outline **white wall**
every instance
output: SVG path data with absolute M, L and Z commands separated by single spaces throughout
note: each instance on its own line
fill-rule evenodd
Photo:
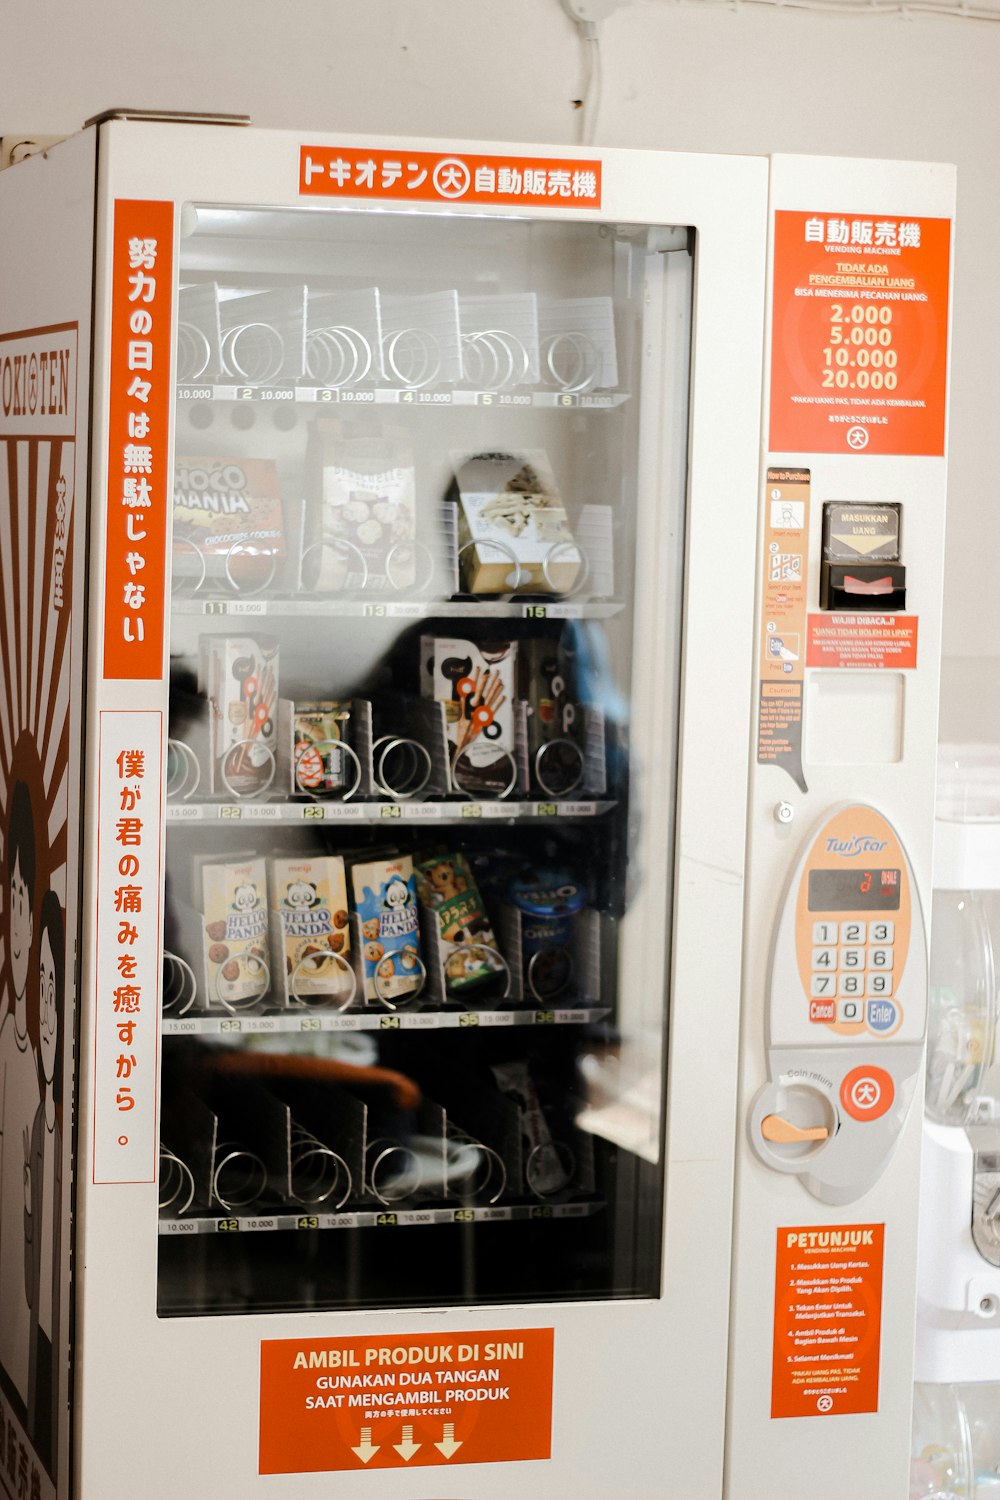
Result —
M 866 18 L 754 6 L 639 0 L 612 14 L 603 27 L 603 99 L 595 135 L 599 144 L 724 152 L 800 151 L 952 161 L 959 166 L 959 179 L 945 651 L 952 656 L 1000 656 L 1000 610 L 991 607 L 999 590 L 1000 436 L 1000 278 L 993 271 L 1000 233 L 996 167 L 1000 151 L 1000 23 L 934 16 Z M 0 12 L 0 135 L 17 131 L 68 132 L 109 104 L 249 112 L 257 125 L 552 142 L 576 141 L 581 116 L 571 103 L 581 90 L 581 46 L 557 0 L 233 0 L 37 0 Z

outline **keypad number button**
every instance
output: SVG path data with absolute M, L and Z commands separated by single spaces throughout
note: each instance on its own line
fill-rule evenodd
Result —
M 816 972 L 811 975 L 811 981 L 810 996 L 816 998 L 833 997 L 836 993 L 836 976 L 831 973 Z
M 890 921 L 879 921 L 870 923 L 869 937 L 872 944 L 883 945 L 891 945 L 894 941 L 894 923 Z
M 866 952 L 864 948 L 842 948 L 840 956 L 840 967 L 844 970 L 863 970 L 865 966 L 865 960 Z
M 852 1024 L 858 1024 L 862 1018 L 862 1004 L 860 1000 L 850 999 L 843 999 L 838 1002 L 837 1013 L 838 1022 Z
M 892 974 L 884 971 L 868 972 L 867 979 L 867 996 L 886 998 L 892 997 L 893 989 L 893 981 Z
M 842 922 L 840 929 L 840 942 L 846 945 L 863 945 L 866 941 L 866 922 Z
M 812 939 L 814 944 L 821 946 L 835 945 L 838 940 L 838 927 L 836 923 L 826 922 L 815 922 L 813 926 Z
M 837 967 L 837 951 L 835 947 L 813 948 L 811 966 L 813 970 L 820 970 L 835 971 Z
M 868 967 L 872 970 L 886 970 L 891 971 L 893 967 L 893 949 L 886 947 L 874 947 L 869 950 L 869 962 Z
M 840 973 L 838 987 L 838 993 L 841 997 L 862 996 L 864 992 L 864 977 L 863 973 Z

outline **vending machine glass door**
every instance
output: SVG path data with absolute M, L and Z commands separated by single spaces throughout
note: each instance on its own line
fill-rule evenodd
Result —
M 190 201 L 181 210 L 175 373 L 158 1301 L 160 1315 L 657 1296 L 663 1211 L 662 1131 L 683 552 L 687 349 L 693 264 L 687 231 L 515 216 L 257 208 Z M 676 450 L 671 484 L 648 451 L 665 420 Z

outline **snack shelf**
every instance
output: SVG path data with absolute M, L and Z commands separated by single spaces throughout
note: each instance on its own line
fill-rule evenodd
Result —
M 225 1216 L 201 1215 L 194 1217 L 160 1218 L 158 1225 L 159 1236 L 167 1236 L 264 1231 L 358 1229 L 378 1227 L 422 1227 L 449 1224 L 463 1224 L 582 1218 L 592 1217 L 605 1206 L 602 1202 L 591 1200 L 585 1202 L 474 1207 L 460 1206 L 412 1210 L 387 1210 L 311 1214 L 307 1212 Z
M 597 817 L 616 807 L 615 800 L 549 801 L 445 801 L 420 803 L 412 801 L 356 802 L 254 802 L 248 801 L 231 803 L 167 803 L 166 814 L 167 823 L 228 823 L 313 824 L 317 822 L 381 824 L 387 822 L 463 823 L 472 820 L 510 820 L 575 819 Z
M 519 391 L 427 390 L 404 387 L 383 387 L 364 389 L 343 389 L 286 383 L 251 385 L 196 383 L 180 383 L 175 387 L 176 401 L 186 403 L 252 401 L 270 405 L 291 404 L 343 405 L 349 406 L 394 405 L 433 407 L 473 407 L 529 409 L 573 409 L 596 410 L 617 408 L 631 398 L 625 391 L 573 392 L 558 390 L 523 392 Z
M 300 1013 L 196 1016 L 164 1017 L 160 1025 L 163 1036 L 218 1035 L 238 1035 L 245 1036 L 296 1033 L 395 1030 L 430 1030 L 591 1024 L 610 1014 L 610 1006 L 579 1006 L 558 1008 L 467 1010 L 431 1010 L 409 1012 Z
M 203 598 L 176 594 L 171 605 L 174 615 L 201 616 L 313 618 L 324 617 L 343 619 L 381 618 L 402 620 L 437 618 L 492 618 L 542 620 L 607 619 L 621 614 L 626 606 L 620 602 L 529 602 L 485 599 L 481 601 L 441 599 L 363 601 L 358 599 L 303 598 L 285 599 L 238 598 Z

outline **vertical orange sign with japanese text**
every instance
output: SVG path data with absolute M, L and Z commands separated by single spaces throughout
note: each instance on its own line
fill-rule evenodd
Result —
M 107 679 L 152 680 L 163 676 L 166 546 L 172 489 L 167 457 L 169 439 L 173 234 L 174 204 L 160 201 L 116 200 L 114 212 L 111 305 L 111 340 L 103 677 Z
M 772 453 L 864 453 L 870 455 L 939 456 L 944 454 L 951 221 L 947 219 L 823 212 L 777 211 L 774 218 L 772 345 L 769 448 Z

